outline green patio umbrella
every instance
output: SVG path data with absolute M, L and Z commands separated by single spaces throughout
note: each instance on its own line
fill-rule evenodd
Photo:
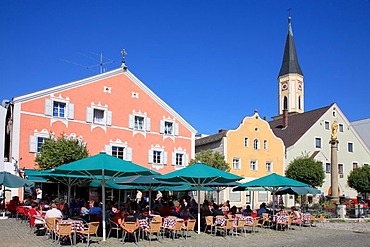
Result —
M 30 187 L 34 186 L 34 183 L 5 171 L 1 171 L 3 172 L 0 172 L 0 186 L 4 186 L 4 190 L 5 192 L 5 187 L 14 188 L 18 188 L 26 186 Z M 3 215 L 4 216 L 0 217 L 2 219 L 7 219 L 6 215 L 5 217 L 5 211 L 7 210 L 4 210 Z M 4 208 L 5 206 L 5 197 L 4 199 Z
M 27 186 L 31 187 L 34 186 L 34 183 L 25 179 L 21 178 L 22 177 L 17 176 L 5 171 L 1 171 L 3 172 L 0 172 L 0 185 L 4 185 L 5 187 L 14 188 L 18 188 L 22 187 Z
M 282 187 L 306 187 L 310 185 L 303 183 L 296 180 L 292 179 L 279 175 L 275 173 L 272 173 L 272 174 L 256 179 L 246 183 L 242 184 L 235 188 L 233 189 L 236 191 L 246 189 L 246 190 L 251 187 L 261 187 L 268 191 L 270 191 L 274 197 L 275 197 L 277 190 L 281 188 Z M 275 200 L 273 200 L 273 207 L 275 210 Z
M 278 195 L 287 195 L 285 194 L 298 195 L 315 194 L 320 194 L 321 192 L 321 191 L 315 188 L 311 187 L 284 187 L 279 189 L 278 189 L 275 194 Z
M 134 186 L 138 186 L 137 190 L 138 189 L 142 188 L 141 189 L 149 192 L 149 212 L 151 212 L 151 192 L 154 191 L 158 191 L 158 188 L 162 186 L 167 186 L 176 187 L 182 184 L 177 183 L 175 183 L 167 182 L 162 180 L 158 180 L 155 178 L 161 174 L 157 173 L 153 175 L 138 175 L 127 177 L 123 177 L 114 179 L 114 182 L 118 184 L 122 184 Z
M 79 174 L 66 174 L 62 172 L 57 171 L 54 169 L 49 169 L 40 171 L 28 169 L 23 170 L 24 171 L 27 177 L 29 173 L 36 181 L 37 177 L 41 179 L 46 179 L 47 181 L 54 182 L 63 184 L 68 187 L 67 188 L 67 202 L 70 207 L 71 190 L 72 186 L 78 185 L 92 179 L 90 177 L 85 175 Z M 59 194 L 59 186 L 58 188 L 58 196 Z
M 31 169 L 23 169 L 25 176 L 26 179 L 32 182 L 45 183 L 49 181 L 45 178 L 41 176 L 41 172 L 37 170 Z
M 55 170 L 57 172 L 63 173 L 71 175 L 81 175 L 89 177 L 92 180 L 98 181 L 102 186 L 102 205 L 103 217 L 102 221 L 103 229 L 103 241 L 107 240 L 106 239 L 105 202 L 105 191 L 106 183 L 118 177 L 130 176 L 135 175 L 151 175 L 152 171 L 144 167 L 135 164 L 131 162 L 120 159 L 102 152 L 96 155 L 92 156 L 57 167 Z
M 209 184 L 214 183 L 212 182 L 219 183 L 225 183 L 234 182 L 243 179 L 242 177 L 220 170 L 201 163 L 198 163 L 187 167 L 161 176 L 156 177 L 156 179 L 161 180 L 172 182 L 176 182 L 189 183 L 189 185 L 197 187 L 198 197 L 198 234 L 200 234 L 200 191 L 202 187 L 206 187 Z

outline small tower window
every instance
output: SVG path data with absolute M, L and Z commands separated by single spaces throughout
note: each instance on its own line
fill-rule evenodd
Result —
M 299 110 L 303 109 L 301 107 L 301 98 L 299 95 L 298 100 L 298 104 Z
M 283 107 L 284 110 L 287 110 L 288 108 L 288 100 L 286 96 L 284 96 Z

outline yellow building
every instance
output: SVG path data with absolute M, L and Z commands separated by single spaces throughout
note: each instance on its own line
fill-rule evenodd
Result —
M 244 181 L 245 182 L 274 173 L 283 175 L 284 153 L 284 145 L 281 139 L 275 136 L 270 127 L 267 121 L 260 118 L 256 111 L 252 117 L 245 117 L 238 127 L 232 130 L 223 130 L 216 134 L 201 138 L 196 140 L 196 153 L 204 150 L 211 149 L 219 152 L 224 155 L 227 162 L 230 166 L 230 172 L 245 178 Z M 220 193 L 220 203 L 228 199 L 231 205 L 244 208 L 246 204 L 250 204 L 252 208 L 258 207 L 260 203 L 271 201 L 271 197 L 265 191 L 247 192 L 233 192 L 231 188 L 227 188 Z

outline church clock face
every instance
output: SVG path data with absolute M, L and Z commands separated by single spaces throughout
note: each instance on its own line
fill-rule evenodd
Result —
M 302 82 L 299 81 L 298 84 L 298 88 L 301 92 L 302 90 Z
M 282 91 L 286 91 L 288 88 L 288 83 L 287 82 L 283 82 L 281 88 L 282 86 Z

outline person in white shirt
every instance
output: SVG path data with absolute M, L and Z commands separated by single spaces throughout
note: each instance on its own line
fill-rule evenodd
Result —
M 41 203 L 42 197 L 42 192 L 41 188 L 37 188 L 36 191 L 36 197 L 39 204 Z
M 45 215 L 45 218 L 52 218 L 59 217 L 63 217 L 63 216 L 60 210 L 56 208 L 58 207 L 57 206 L 54 202 L 51 207 L 53 208 L 49 210 L 48 210 Z

